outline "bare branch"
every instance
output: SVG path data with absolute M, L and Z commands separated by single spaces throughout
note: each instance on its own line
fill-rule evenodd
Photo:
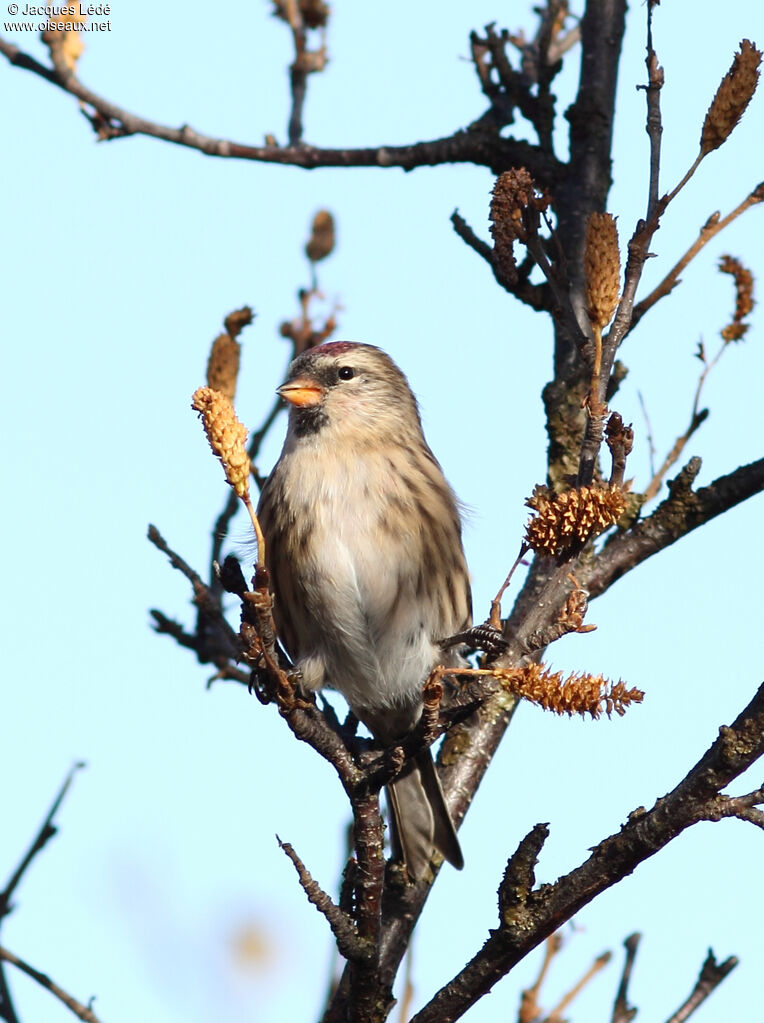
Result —
M 683 1004 L 669 1019 L 666 1023 L 684 1023 L 738 964 L 738 959 L 733 956 L 720 963 L 716 962 L 713 951 L 709 949 L 708 955 L 703 965 L 697 982 L 691 994 Z
M 299 0 L 277 0 L 276 13 L 288 23 L 291 29 L 295 53 L 294 61 L 290 67 L 290 81 L 292 104 L 288 125 L 289 145 L 299 145 L 302 138 L 302 114 L 306 95 L 308 74 L 324 70 L 327 60 L 324 31 L 329 15 L 328 6 L 321 10 L 314 6 L 314 24 L 306 24 L 303 7 Z M 308 31 L 310 27 L 321 28 L 321 44 L 317 50 L 308 50 Z
M 503 926 L 514 926 L 518 916 L 523 913 L 530 894 L 535 884 L 535 867 L 544 844 L 549 835 L 549 824 L 538 824 L 521 841 L 517 849 L 507 863 L 498 892 L 499 918 Z
M 743 796 L 733 797 L 720 795 L 713 806 L 709 809 L 708 820 L 716 821 L 729 817 L 733 817 L 753 823 L 760 828 L 764 828 L 764 813 L 756 807 L 764 802 L 764 787 Z
M 564 167 L 554 157 L 523 141 L 501 137 L 495 129 L 458 130 L 451 136 L 410 145 L 351 148 L 325 148 L 304 144 L 281 147 L 274 143 L 261 146 L 247 145 L 202 134 L 187 125 L 174 128 L 139 117 L 100 96 L 82 84 L 74 74 L 48 68 L 7 40 L 0 38 L 0 50 L 12 65 L 30 71 L 78 99 L 97 114 L 98 118 L 90 118 L 103 142 L 134 135 L 144 135 L 199 151 L 210 156 L 288 165 L 308 169 L 323 167 L 399 167 L 406 170 L 449 163 L 472 163 L 490 167 L 496 174 L 513 165 L 526 165 L 539 180 L 551 185 L 559 178 Z
M 4 889 L 0 894 L 0 922 L 12 909 L 11 899 L 23 876 L 35 857 L 56 834 L 58 830 L 54 824 L 54 818 L 67 794 L 76 773 L 87 765 L 83 762 L 76 762 L 70 769 L 49 810 L 30 846 Z
M 194 650 L 203 663 L 214 663 L 220 668 L 231 660 L 237 660 L 241 649 L 237 635 L 225 618 L 219 598 L 204 582 L 196 571 L 168 545 L 155 526 L 149 525 L 147 536 L 150 542 L 167 556 L 172 567 L 180 571 L 191 584 L 194 602 L 199 611 L 204 628 L 198 624 L 195 636 L 183 631 L 182 627 L 168 618 L 160 611 L 155 609 L 151 611 L 158 632 L 171 635 L 182 645 Z
M 535 981 L 532 986 L 522 992 L 518 1023 L 534 1023 L 543 1016 L 539 1002 L 538 997 L 552 961 L 562 947 L 562 938 L 559 932 L 546 939 L 542 963 Z
M 550 306 L 550 295 L 548 285 L 536 285 L 529 282 L 528 275 L 532 266 L 532 260 L 518 269 L 517 280 L 511 282 L 502 271 L 500 266 L 494 258 L 492 247 L 477 236 L 470 226 L 455 209 L 450 219 L 456 233 L 462 240 L 488 263 L 497 282 L 502 287 L 525 304 L 536 310 L 548 310 Z
M 610 961 L 613 954 L 609 951 L 605 951 L 595 958 L 591 965 L 572 988 L 561 998 L 559 1002 L 547 1016 L 545 1023 L 565 1023 L 562 1014 L 581 992 L 592 980 Z
M 605 544 L 594 563 L 576 570 L 592 598 L 600 595 L 629 570 L 714 518 L 754 495 L 764 491 L 764 458 L 722 476 L 706 487 L 693 491 L 690 486 L 700 470 L 700 459 L 692 458 L 669 486 L 669 497 L 647 518 L 639 521 L 629 530 L 614 534 Z
M 70 1009 L 73 1014 L 86 1023 L 100 1023 L 99 1019 L 89 1006 L 82 1004 L 62 989 L 45 974 L 37 970 L 4 947 L 0 947 L 0 961 L 6 961 L 17 967 L 21 971 L 33 979 L 57 998 Z
M 611 326 L 606 336 L 602 338 L 601 359 L 597 393 L 590 393 L 590 413 L 587 417 L 579 462 L 578 485 L 587 485 L 593 480 L 598 456 L 603 438 L 606 412 L 605 393 L 617 351 L 631 324 L 635 296 L 649 252 L 650 245 L 666 203 L 658 198 L 659 185 L 660 147 L 662 128 L 660 108 L 660 92 L 663 85 L 663 73 L 652 45 L 652 16 L 654 5 L 647 3 L 647 57 L 648 83 L 645 88 L 647 99 L 647 130 L 650 141 L 650 178 L 646 216 L 637 225 L 628 246 L 628 258 L 624 274 L 623 292 Z
M 483 947 L 463 969 L 413 1018 L 412 1023 L 449 1023 L 458 1019 L 534 948 L 597 895 L 633 872 L 640 863 L 651 857 L 690 826 L 706 818 L 722 789 L 764 755 L 764 688 L 763 684 L 751 702 L 729 727 L 722 727 L 718 738 L 683 780 L 669 794 L 658 800 L 651 810 L 636 809 L 619 831 L 598 844 L 586 862 L 551 885 L 528 891 L 526 882 L 520 886 L 521 900 L 516 900 L 511 913 L 503 912 L 500 927 L 491 931 Z
M 373 953 L 373 945 L 361 939 L 352 918 L 337 905 L 312 877 L 290 843 L 281 841 L 277 836 L 279 846 L 291 861 L 296 869 L 301 885 L 309 900 L 327 920 L 337 943 L 338 950 L 349 961 L 368 961 Z
M 38 831 L 4 889 L 0 894 L 0 927 L 4 918 L 13 910 L 12 897 L 27 870 L 36 856 L 58 832 L 54 823 L 54 819 L 71 785 L 76 772 L 86 766 L 83 762 L 76 762 L 70 769 L 49 810 Z M 11 997 L 2 963 L 3 957 L 23 969 L 22 964 L 8 953 L 5 957 L 0 953 L 0 1017 L 8 1023 L 19 1023 Z
M 711 239 L 743 213 L 764 200 L 764 182 L 762 182 L 733 210 L 721 220 L 718 213 L 712 214 L 700 230 L 698 237 L 660 283 L 645 298 L 635 305 L 629 332 L 631 332 L 646 312 L 662 298 L 669 294 L 680 281 L 680 275 L 692 260 Z
M 612 1013 L 611 1023 L 631 1023 L 637 1013 L 637 1008 L 629 1006 L 627 994 L 635 959 L 641 939 L 641 934 L 633 933 L 623 942 L 626 952 L 623 969 Z

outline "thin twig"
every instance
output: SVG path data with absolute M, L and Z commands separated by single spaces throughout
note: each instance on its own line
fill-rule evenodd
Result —
M 737 965 L 739 961 L 736 957 L 732 956 L 721 963 L 716 962 L 713 952 L 710 948 L 695 986 L 689 997 L 669 1019 L 666 1023 L 683 1023 L 722 982 Z
M 614 1004 L 611 1023 L 631 1023 L 637 1013 L 637 1008 L 629 1005 L 628 1000 L 628 989 L 635 960 L 642 934 L 635 932 L 625 939 L 623 944 L 626 951 L 626 955 L 619 985 Z
M 646 312 L 662 298 L 669 294 L 678 283 L 680 274 L 711 239 L 743 213 L 764 200 L 764 181 L 747 195 L 744 200 L 724 218 L 720 218 L 718 213 L 712 214 L 700 230 L 698 237 L 664 278 L 645 298 L 635 305 L 629 332 L 633 329 Z
M 699 409 L 701 394 L 706 380 L 709 374 L 717 364 L 724 352 L 730 345 L 724 342 L 715 356 L 709 363 L 703 355 L 703 367 L 696 386 L 689 422 L 687 428 L 677 439 L 658 470 L 654 474 L 644 493 L 645 502 L 651 500 L 660 490 L 663 480 L 670 469 L 677 463 L 689 440 L 708 417 L 709 413 L 708 409 Z
M 593 480 L 604 432 L 605 416 L 604 392 L 610 377 L 616 353 L 632 322 L 635 296 L 649 252 L 649 248 L 665 208 L 665 201 L 659 198 L 659 180 L 662 127 L 660 95 L 664 82 L 663 71 L 659 64 L 652 43 L 652 25 L 653 3 L 647 3 L 647 58 L 648 83 L 644 88 L 647 102 L 646 127 L 650 142 L 650 168 L 646 217 L 638 223 L 629 243 L 622 295 L 610 328 L 606 336 L 602 338 L 601 371 L 598 375 L 599 392 L 592 394 L 590 400 L 593 404 L 586 422 L 579 463 L 577 486 L 589 485 Z
M 411 1010 L 415 991 L 413 979 L 413 943 L 411 943 L 407 950 L 404 962 L 403 990 L 400 995 L 399 1000 L 399 1023 L 408 1023 L 411 1014 Z
M 656 448 L 654 438 L 653 430 L 648 410 L 642 392 L 638 389 L 637 394 L 645 425 L 645 430 L 648 447 L 649 463 L 651 479 L 655 474 L 655 466 Z
M 518 1015 L 518 1023 L 536 1023 L 542 1013 L 539 1002 L 539 994 L 552 962 L 562 947 L 562 937 L 559 931 L 548 937 L 544 944 L 544 953 L 541 965 L 535 981 L 532 986 L 524 990 L 521 995 L 520 1009 Z
M 75 775 L 78 771 L 86 766 L 84 762 L 76 762 L 70 769 L 49 810 L 41 826 L 19 865 L 14 872 L 4 890 L 0 894 L 0 920 L 10 912 L 12 895 L 19 884 L 24 874 L 37 854 L 41 851 L 50 839 L 55 836 L 57 829 L 53 822 L 56 814 L 71 785 Z
M 533 263 L 529 258 L 526 273 L 523 266 L 518 268 L 518 277 L 516 281 L 510 281 L 502 271 L 498 263 L 493 256 L 493 248 L 476 234 L 456 209 L 450 219 L 455 232 L 463 241 L 487 262 L 498 284 L 525 304 L 538 311 L 546 311 L 550 309 L 551 296 L 549 286 L 542 284 L 532 284 L 527 278 Z
M 195 637 L 185 633 L 181 627 L 155 608 L 151 613 L 156 623 L 157 631 L 172 635 L 180 644 L 195 650 L 201 661 L 214 663 L 219 667 L 228 660 L 237 658 L 240 651 L 238 636 L 226 619 L 220 601 L 220 597 L 207 586 L 197 572 L 178 554 L 166 542 L 155 526 L 149 524 L 147 536 L 149 541 L 167 556 L 173 568 L 181 572 L 192 585 L 194 603 L 199 611 L 199 618 Z M 200 628 L 200 621 L 204 621 L 205 629 Z
M 12 896 L 30 865 L 36 856 L 55 835 L 57 830 L 53 820 L 70 787 L 76 772 L 86 766 L 83 762 L 76 762 L 70 769 L 35 837 L 0 895 L 0 927 L 4 918 L 12 909 Z M 2 957 L 0 957 L 0 1017 L 7 1023 L 20 1023 L 14 1008 L 2 963 Z
M 609 950 L 598 956 L 575 985 L 564 995 L 556 1006 L 549 1014 L 545 1023 L 563 1023 L 563 1013 L 567 1008 L 601 970 L 611 961 L 612 954 Z
M 313 878 L 290 843 L 284 842 L 276 835 L 279 846 L 293 864 L 296 870 L 302 887 L 309 900 L 327 920 L 337 943 L 337 948 L 346 959 L 356 961 L 366 961 L 374 950 L 371 945 L 360 938 L 356 927 L 351 917 L 338 906 Z
M 724 818 L 733 817 L 753 823 L 760 828 L 764 828 L 764 812 L 758 809 L 758 805 L 764 803 L 764 789 L 761 788 L 743 796 L 733 797 L 720 795 L 715 804 L 710 808 L 707 820 L 718 821 Z
M 692 177 L 702 161 L 707 154 L 701 150 L 683 177 L 670 193 L 666 197 L 667 203 L 673 200 L 689 181 Z
M 239 500 L 234 490 L 229 489 L 224 507 L 215 522 L 212 535 L 212 545 L 210 561 L 211 584 L 210 589 L 214 595 L 222 592 L 220 585 L 214 570 L 214 563 L 220 562 L 223 545 L 226 539 L 231 522 L 239 506 Z M 284 407 L 283 401 L 277 397 L 258 430 L 253 432 L 247 447 L 247 451 L 253 466 L 253 476 L 255 471 L 254 464 L 264 440 L 277 417 Z
M 0 961 L 6 961 L 17 967 L 21 971 L 33 979 L 57 998 L 70 1009 L 73 1014 L 86 1023 L 100 1023 L 99 1019 L 89 1006 L 84 1005 L 61 988 L 45 974 L 37 970 L 4 947 L 0 947 Z
M 693 491 L 692 484 L 701 469 L 701 459 L 692 458 L 669 485 L 669 494 L 650 516 L 639 521 L 630 530 L 615 533 L 606 541 L 594 562 L 579 567 L 575 570 L 581 573 L 582 583 L 589 592 L 592 599 L 602 593 L 617 579 L 636 566 L 714 518 L 747 499 L 764 491 L 764 458 L 718 478 L 706 487 Z

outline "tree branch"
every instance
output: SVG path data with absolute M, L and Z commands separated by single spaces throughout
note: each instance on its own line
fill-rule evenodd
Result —
M 45 974 L 37 970 L 4 947 L 0 947 L 0 961 L 6 961 L 17 967 L 20 971 L 26 974 L 51 993 L 70 1009 L 73 1014 L 86 1023 L 100 1023 L 98 1018 L 89 1006 L 82 1004 L 62 989 Z
M 293 864 L 297 872 L 301 885 L 309 900 L 326 919 L 335 938 L 339 952 L 349 961 L 366 961 L 373 955 L 373 944 L 360 938 L 352 918 L 339 907 L 312 877 L 290 843 L 281 841 L 277 836 L 278 844 Z
M 662 133 L 660 97 L 664 76 L 652 44 L 652 15 L 654 4 L 647 3 L 647 58 L 648 84 L 644 87 L 647 99 L 646 127 L 650 142 L 650 159 L 647 209 L 644 220 L 639 221 L 629 243 L 622 294 L 610 329 L 602 340 L 598 393 L 589 393 L 589 412 L 586 421 L 579 463 L 577 485 L 589 485 L 593 479 L 602 442 L 607 411 L 605 395 L 617 351 L 631 324 L 636 293 L 649 252 L 651 241 L 658 228 L 665 201 L 659 199 L 660 150 Z
M 156 527 L 150 524 L 147 535 L 150 542 L 167 556 L 173 568 L 181 572 L 191 585 L 193 593 L 193 600 L 200 614 L 195 635 L 185 633 L 180 625 L 165 616 L 161 611 L 154 609 L 151 613 L 156 623 L 157 631 L 171 635 L 182 645 L 194 650 L 201 663 L 212 663 L 221 668 L 239 657 L 241 649 L 237 635 L 224 616 L 220 600 L 204 582 L 199 574 L 168 545 Z M 201 621 L 205 627 L 200 628 Z
M 502 272 L 493 254 L 494 250 L 490 245 L 478 237 L 456 209 L 451 216 L 451 223 L 457 235 L 471 248 L 487 262 L 498 284 L 525 304 L 538 311 L 548 311 L 552 305 L 549 284 L 533 284 L 529 282 L 527 274 L 518 273 L 518 279 L 512 282 Z
M 739 216 L 753 206 L 764 201 L 764 182 L 761 182 L 741 203 L 724 218 L 720 218 L 718 212 L 711 215 L 701 229 L 697 238 L 671 270 L 646 298 L 635 305 L 629 330 L 630 333 L 645 313 L 663 297 L 669 294 L 680 282 L 680 275 L 693 259 L 710 240 Z
M 733 956 L 720 963 L 716 962 L 713 951 L 709 949 L 708 955 L 703 965 L 697 982 L 690 996 L 669 1019 L 666 1023 L 684 1023 L 689 1017 L 728 975 L 738 964 L 739 960 Z
M 492 931 L 480 952 L 413 1018 L 412 1023 L 452 1023 L 459 1018 L 534 948 L 598 895 L 626 876 L 693 824 L 706 819 L 720 791 L 764 754 L 764 684 L 730 727 L 722 727 L 718 738 L 683 780 L 647 812 L 642 807 L 632 812 L 620 831 L 596 845 L 588 860 L 555 883 L 533 890 L 523 901 L 522 910 L 509 918 L 504 914 L 497 929 Z
M 642 934 L 634 933 L 624 940 L 626 955 L 622 973 L 612 1013 L 611 1023 L 631 1023 L 638 1011 L 636 1007 L 629 1006 L 627 994 L 634 963 Z
M 695 529 L 754 495 L 764 491 L 764 458 L 722 476 L 706 487 L 693 491 L 690 486 L 700 470 L 700 459 L 694 457 L 669 485 L 670 496 L 647 518 L 638 522 L 633 528 L 613 535 L 590 565 L 576 568 L 592 598 L 601 595 L 618 579 L 641 562 L 669 546 Z
M 36 835 L 4 889 L 0 894 L 0 927 L 5 916 L 12 911 L 12 896 L 35 857 L 57 833 L 54 819 L 72 783 L 75 773 L 86 765 L 82 762 L 76 762 L 69 771 Z M 9 953 L 3 955 L 0 949 L 0 1017 L 7 1023 L 19 1023 L 11 998 L 2 964 L 4 959 L 24 970 L 26 966 Z
M 108 141 L 133 135 L 144 135 L 199 151 L 210 156 L 288 165 L 308 169 L 323 167 L 399 167 L 405 170 L 451 163 L 472 163 L 490 168 L 497 174 L 511 165 L 524 165 L 541 181 L 550 186 L 558 181 L 564 166 L 551 155 L 524 141 L 501 137 L 495 129 L 458 130 L 448 137 L 413 144 L 354 148 L 323 148 L 303 143 L 281 147 L 276 144 L 254 146 L 204 135 L 187 125 L 174 128 L 140 117 L 107 100 L 82 84 L 74 74 L 48 68 L 7 40 L 0 38 L 0 50 L 11 64 L 35 74 L 80 100 L 99 115 L 93 123 L 102 141 Z
M 75 774 L 86 766 L 84 762 L 76 762 L 69 771 L 32 843 L 4 889 L 0 894 L 0 921 L 12 911 L 11 899 L 23 876 L 35 857 L 56 834 L 57 829 L 53 821 L 73 781 Z

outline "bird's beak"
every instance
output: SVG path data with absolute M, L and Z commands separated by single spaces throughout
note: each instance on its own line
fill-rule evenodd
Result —
M 277 393 L 289 403 L 298 407 L 310 407 L 319 404 L 324 396 L 324 389 L 313 380 L 308 377 L 300 377 L 287 382 L 277 389 Z

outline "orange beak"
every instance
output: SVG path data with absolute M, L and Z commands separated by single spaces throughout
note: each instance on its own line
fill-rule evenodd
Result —
M 307 377 L 303 377 L 287 382 L 277 389 L 277 393 L 289 403 L 298 407 L 311 407 L 320 403 L 324 395 L 324 389 L 313 380 Z

